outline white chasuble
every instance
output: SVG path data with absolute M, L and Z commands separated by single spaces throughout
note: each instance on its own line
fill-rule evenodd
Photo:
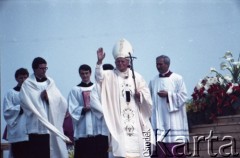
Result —
M 27 122 L 29 123 L 27 126 L 28 133 L 36 132 L 39 134 L 43 134 L 50 133 L 50 158 L 67 158 L 68 156 L 67 150 L 65 142 L 70 142 L 69 138 L 63 134 L 63 123 L 67 108 L 67 102 L 65 98 L 64 98 L 52 79 L 47 76 L 47 81 L 44 83 L 40 83 L 36 81 L 34 74 L 33 74 L 27 78 L 22 85 L 19 95 L 21 101 L 21 105 L 24 111 L 27 116 Z M 44 86 L 48 96 L 49 105 L 46 105 L 40 96 L 43 88 Z
M 155 143 L 155 139 L 153 131 L 150 122 L 150 118 L 152 114 L 152 102 L 150 92 L 148 87 L 145 81 L 139 73 L 135 72 L 136 89 L 141 93 L 140 102 L 134 99 L 135 90 L 134 83 L 131 70 L 129 69 L 125 72 L 120 72 L 117 70 L 111 70 L 103 71 L 102 65 L 97 65 L 95 72 L 95 76 L 96 80 L 100 87 L 100 94 L 103 111 L 107 126 L 111 135 L 111 139 L 112 151 L 114 157 L 128 157 L 126 156 L 134 157 L 134 156 L 143 158 L 144 157 L 150 157 L 151 152 L 148 146 Z
M 138 116 L 137 115 L 137 109 L 135 108 L 139 108 L 135 105 L 134 96 L 134 85 L 130 83 L 129 82 L 127 79 L 123 79 L 122 77 L 118 77 L 119 86 L 120 94 L 120 102 L 121 112 L 121 116 L 123 127 L 124 136 L 126 145 L 126 153 L 130 154 L 126 156 L 128 156 L 135 157 L 140 155 L 139 144 L 139 139 L 138 141 L 139 133 L 138 124 L 139 120 L 137 120 Z

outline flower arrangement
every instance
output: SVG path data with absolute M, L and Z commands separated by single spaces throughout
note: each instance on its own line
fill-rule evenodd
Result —
M 225 53 L 223 58 L 225 61 L 220 64 L 221 70 L 227 70 L 231 74 L 224 75 L 218 72 L 215 68 L 211 68 L 211 73 L 213 73 L 216 75 L 211 77 L 207 76 L 203 79 L 196 85 L 192 94 L 192 98 L 187 102 L 187 112 L 202 112 L 206 120 L 214 120 L 218 116 L 226 115 L 230 115 L 234 114 L 236 110 L 240 105 L 240 53 L 237 61 L 234 60 L 232 53 L 229 51 Z

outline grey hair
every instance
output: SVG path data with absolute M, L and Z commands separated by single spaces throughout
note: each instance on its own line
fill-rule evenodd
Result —
M 161 55 L 157 57 L 156 60 L 157 61 L 159 59 L 163 58 L 164 59 L 164 63 L 169 66 L 170 64 L 170 58 L 168 56 L 164 55 Z

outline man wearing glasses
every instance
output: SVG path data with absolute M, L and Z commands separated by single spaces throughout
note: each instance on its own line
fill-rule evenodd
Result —
M 34 72 L 23 84 L 20 93 L 21 105 L 24 111 L 27 116 L 26 122 L 27 126 L 26 125 L 27 132 L 29 136 L 29 150 L 30 154 L 29 158 L 54 158 L 52 157 L 61 158 L 67 158 L 68 156 L 66 145 L 64 141 L 69 141 L 68 137 L 63 134 L 63 124 L 64 118 L 67 108 L 67 104 L 66 100 L 62 95 L 59 90 L 56 86 L 54 80 L 45 74 L 48 68 L 46 60 L 40 57 L 36 57 L 32 63 L 32 67 Z

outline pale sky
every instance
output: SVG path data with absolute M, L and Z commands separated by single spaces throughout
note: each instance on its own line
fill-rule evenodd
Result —
M 91 66 L 94 74 L 94 70 L 96 62 L 96 51 L 99 47 L 103 47 L 106 53 L 105 63 L 114 63 L 112 55 L 112 48 L 116 41 L 122 38 L 126 38 L 132 45 L 134 49 L 134 54 L 137 58 L 134 62 L 135 71 L 139 72 L 145 79 L 147 83 L 158 73 L 155 66 L 155 58 L 163 54 L 168 55 L 171 59 L 171 70 L 182 75 L 185 81 L 187 88 L 189 97 L 198 81 L 209 74 L 211 66 L 218 69 L 221 62 L 221 58 L 226 51 L 232 51 L 236 59 L 240 51 L 240 0 L 81 0 L 0 0 L 0 41 L 1 63 L 1 105 L 7 90 L 17 85 L 14 76 L 15 70 L 21 67 L 27 68 L 31 74 L 32 72 L 31 66 L 32 60 L 39 55 L 47 60 L 49 69 L 46 73 L 55 80 L 58 87 L 66 98 L 71 88 L 80 82 L 80 78 L 78 74 L 78 69 L 81 64 L 87 64 Z M 5 122 L 1 114 L 1 128 L 5 128 Z M 91 81 L 95 82 L 93 76 Z

